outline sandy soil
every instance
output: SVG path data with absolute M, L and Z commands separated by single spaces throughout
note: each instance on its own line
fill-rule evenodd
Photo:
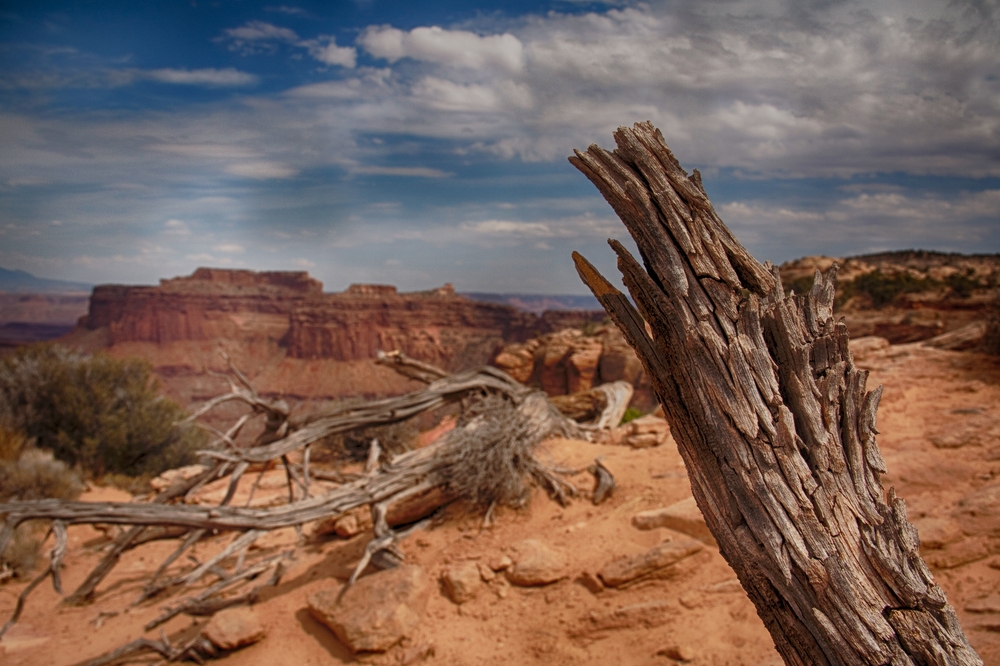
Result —
M 679 653 L 702 665 L 781 664 L 769 637 L 723 558 L 711 547 L 683 561 L 668 578 L 593 594 L 576 580 L 582 572 L 595 572 L 616 557 L 643 552 L 667 537 L 667 530 L 639 531 L 630 524 L 633 514 L 684 499 L 690 493 L 685 471 L 673 443 L 641 451 L 558 439 L 546 445 L 551 458 L 578 467 L 600 455 L 619 483 L 615 494 L 598 508 L 581 498 L 564 509 L 537 492 L 527 510 L 501 510 L 493 526 L 483 529 L 481 518 L 452 509 L 432 528 L 414 533 L 403 544 L 404 553 L 436 578 L 447 566 L 466 560 L 489 562 L 526 538 L 535 538 L 566 554 L 570 564 L 565 580 L 540 588 L 513 588 L 501 578 L 482 585 L 477 597 L 459 607 L 435 590 L 419 630 L 402 645 L 385 654 L 354 656 L 306 610 L 308 596 L 319 589 L 338 587 L 359 559 L 369 535 L 306 542 L 279 587 L 265 591 L 255 609 L 269 630 L 265 640 L 224 657 L 219 663 L 246 665 L 368 663 L 397 664 L 421 646 L 434 646 L 429 664 L 672 664 Z M 873 370 L 869 386 L 886 386 L 879 419 L 880 444 L 890 470 L 884 485 L 895 485 L 925 541 L 924 553 L 971 640 L 987 664 L 1000 664 L 1000 604 L 987 603 L 1000 592 L 1000 526 L 967 517 L 961 501 L 1000 481 L 1000 359 L 910 345 L 885 347 L 862 342 L 857 351 L 858 364 Z M 0 642 L 0 662 L 9 666 L 78 664 L 144 634 L 141 627 L 177 599 L 161 599 L 129 608 L 150 572 L 174 547 L 169 543 L 151 543 L 126 553 L 116 571 L 104 582 L 93 605 L 77 608 L 64 607 L 47 583 L 32 595 L 19 624 Z M 99 558 L 103 535 L 89 527 L 73 527 L 63 584 L 73 589 Z M 197 631 L 207 620 L 180 616 L 163 625 L 167 636 L 180 639 Z M 287 530 L 265 536 L 260 550 L 274 553 L 297 544 L 295 532 Z M 0 618 L 7 618 L 24 583 L 16 582 L 0 587 Z M 201 560 L 225 542 L 208 540 L 199 544 L 195 554 Z M 119 499 L 114 490 L 97 489 L 87 499 Z M 582 474 L 577 482 L 588 491 L 592 480 Z

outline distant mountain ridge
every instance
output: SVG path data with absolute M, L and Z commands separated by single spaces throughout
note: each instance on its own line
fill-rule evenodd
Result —
M 51 279 L 40 278 L 21 270 L 10 270 L 0 267 L 0 292 L 29 293 L 56 293 L 89 292 L 94 288 L 92 284 Z
M 483 292 L 463 292 L 459 295 L 478 301 L 496 303 L 514 306 L 520 310 L 540 314 L 547 310 L 574 310 L 595 311 L 602 310 L 600 303 L 591 295 L 528 294 L 487 293 Z

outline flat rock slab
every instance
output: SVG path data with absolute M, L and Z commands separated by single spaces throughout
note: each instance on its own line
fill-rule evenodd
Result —
M 678 615 L 681 610 L 674 601 L 658 600 L 617 608 L 613 610 L 600 612 L 592 611 L 580 619 L 576 626 L 568 631 L 569 635 L 575 637 L 598 637 L 606 631 L 639 628 L 655 628 L 666 624 Z
M 659 574 L 668 567 L 702 550 L 705 546 L 701 542 L 680 534 L 676 534 L 646 552 L 635 556 L 619 558 L 604 566 L 598 574 L 604 584 L 610 587 L 618 587 Z
M 565 555 L 534 539 L 527 539 L 517 544 L 514 548 L 516 555 L 511 566 L 506 571 L 507 578 L 512 584 L 520 586 L 534 586 L 550 584 L 567 576 L 567 561 Z
M 259 641 L 265 637 L 266 631 L 256 613 L 253 609 L 245 607 L 234 607 L 217 612 L 203 629 L 202 634 L 216 647 L 223 650 L 233 650 Z
M 687 535 L 712 546 L 717 545 L 693 497 L 689 497 L 662 508 L 639 512 L 633 517 L 632 522 L 635 527 L 642 530 L 649 530 L 663 527 Z
M 408 565 L 363 577 L 345 592 L 338 603 L 339 588 L 322 590 L 308 597 L 309 611 L 315 618 L 333 631 L 341 642 L 354 652 L 381 652 L 387 650 L 405 637 L 410 637 L 420 624 L 432 587 L 427 575 L 420 566 Z

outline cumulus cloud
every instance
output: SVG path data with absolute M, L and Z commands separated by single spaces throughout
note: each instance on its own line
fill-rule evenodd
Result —
M 338 65 L 347 68 L 352 68 L 356 67 L 357 52 L 355 48 L 338 46 L 333 38 L 329 38 L 327 42 L 304 43 L 309 52 L 312 57 L 321 62 L 328 65 Z
M 523 46 L 520 40 L 510 33 L 482 35 L 463 30 L 448 30 L 437 26 L 419 27 L 407 32 L 388 26 L 371 26 L 358 37 L 358 44 L 374 57 L 384 59 L 392 63 L 404 58 L 433 63 L 475 69 L 492 66 L 515 72 L 524 66 Z

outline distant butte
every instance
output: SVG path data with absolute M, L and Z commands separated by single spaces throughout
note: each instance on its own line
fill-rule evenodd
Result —
M 332 399 L 348 396 L 371 397 L 398 393 L 412 388 L 405 379 L 373 363 L 377 350 L 399 349 L 414 358 L 454 371 L 488 363 L 507 343 L 524 341 L 532 337 L 604 318 L 603 312 L 551 311 L 538 315 L 503 304 L 476 301 L 456 294 L 451 284 L 427 291 L 401 293 L 392 285 L 356 284 L 339 293 L 323 293 L 322 283 L 302 271 L 268 271 L 199 268 L 192 275 L 161 280 L 158 286 L 98 285 L 93 292 L 88 313 L 63 341 L 90 351 L 103 350 L 115 356 L 137 356 L 150 360 L 171 396 L 187 404 L 218 392 L 210 371 L 223 369 L 217 350 L 224 349 L 251 377 L 261 391 L 306 399 Z

